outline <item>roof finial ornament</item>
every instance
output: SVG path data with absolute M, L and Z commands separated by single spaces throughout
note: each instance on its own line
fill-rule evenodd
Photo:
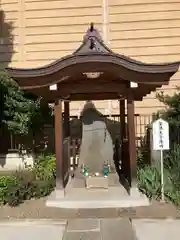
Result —
M 90 41 L 90 49 L 92 49 L 93 50 L 96 43 L 98 41 L 102 43 L 103 41 L 97 29 L 94 27 L 94 23 L 92 22 L 91 21 L 90 26 L 87 31 L 83 38 L 83 42 L 86 43 L 84 42 Z
M 94 23 L 92 21 L 90 24 L 90 32 L 93 32 L 94 30 Z

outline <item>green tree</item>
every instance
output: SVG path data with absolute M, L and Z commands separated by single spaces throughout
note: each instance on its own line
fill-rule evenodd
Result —
M 35 97 L 22 91 L 22 90 L 15 81 L 10 78 L 6 73 L 2 72 L 0 74 L 0 104 L 1 108 L 0 115 L 0 125 L 1 129 L 5 129 L 14 135 L 21 135 L 19 136 L 31 135 L 31 133 L 37 130 L 37 128 L 39 132 L 42 128 L 44 123 L 50 119 L 50 110 L 46 104 L 42 106 L 41 99 Z
M 157 114 L 159 118 L 160 117 L 161 117 L 168 121 L 171 126 L 175 126 L 179 127 L 180 125 L 180 88 L 177 87 L 177 92 L 173 94 L 175 95 L 169 96 L 171 95 L 166 95 L 162 92 L 158 94 L 157 95 L 158 100 L 164 104 L 165 105 L 165 109 Z

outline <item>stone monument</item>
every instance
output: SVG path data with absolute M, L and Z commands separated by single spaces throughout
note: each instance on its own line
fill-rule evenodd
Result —
M 80 166 L 85 166 L 87 170 L 88 168 L 89 175 L 93 176 L 97 173 L 99 173 L 99 175 L 103 176 L 103 168 L 105 163 L 109 165 L 111 169 L 114 169 L 113 152 L 113 144 L 111 136 L 103 119 L 101 113 L 98 112 L 94 105 L 91 101 L 89 101 L 85 103 L 84 108 L 81 114 L 82 116 L 82 141 L 80 150 L 79 165 Z

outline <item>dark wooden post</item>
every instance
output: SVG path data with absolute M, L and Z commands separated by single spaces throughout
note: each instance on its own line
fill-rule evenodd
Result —
M 54 110 L 55 122 L 55 141 L 56 159 L 56 188 L 59 189 L 59 190 L 64 188 L 63 177 L 63 126 L 62 109 L 62 101 L 57 101 L 55 104 Z
M 121 99 L 120 101 L 119 99 L 120 105 L 120 124 L 121 136 L 121 140 L 124 140 L 126 137 L 126 130 L 125 115 L 125 99 Z
M 69 137 L 70 135 L 70 112 L 69 101 L 64 101 L 64 135 L 65 137 Z
M 130 91 L 127 97 L 127 114 L 128 132 L 128 138 L 129 152 L 129 156 L 130 174 L 130 185 L 131 187 L 136 185 L 137 181 L 137 171 L 136 154 L 136 140 L 135 131 L 135 127 L 134 116 L 135 118 L 134 109 L 134 101 L 133 96 Z
M 125 165 L 126 167 L 125 161 L 127 161 L 126 154 L 126 145 L 125 147 L 126 141 L 126 130 L 125 113 L 125 99 L 121 99 L 120 101 L 119 99 L 120 109 L 120 131 L 121 147 L 121 172 L 126 178 L 125 170 L 126 172 L 126 168 Z
M 76 139 L 72 139 L 72 150 L 73 164 L 73 170 L 75 170 L 76 166 Z

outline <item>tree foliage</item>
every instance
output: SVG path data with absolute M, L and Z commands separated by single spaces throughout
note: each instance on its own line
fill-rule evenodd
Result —
M 26 93 L 19 87 L 17 83 L 13 80 L 5 73 L 1 71 L 0 76 L 0 104 L 1 108 L 0 117 L 0 125 L 2 129 L 4 128 L 13 134 L 16 135 L 24 136 L 32 133 L 33 131 L 40 130 L 43 125 L 43 122 L 50 118 L 50 111 L 48 107 L 46 107 L 46 112 L 41 103 L 41 99 L 39 99 L 31 95 Z M 46 114 L 43 116 L 44 112 Z
M 157 95 L 158 100 L 164 104 L 166 108 L 163 111 L 159 112 L 158 111 L 158 116 L 163 118 L 168 121 L 170 125 L 175 126 L 180 126 L 180 88 L 177 87 L 177 92 L 172 95 L 173 96 L 168 95 L 164 95 L 164 93 L 162 92 L 158 94 Z

